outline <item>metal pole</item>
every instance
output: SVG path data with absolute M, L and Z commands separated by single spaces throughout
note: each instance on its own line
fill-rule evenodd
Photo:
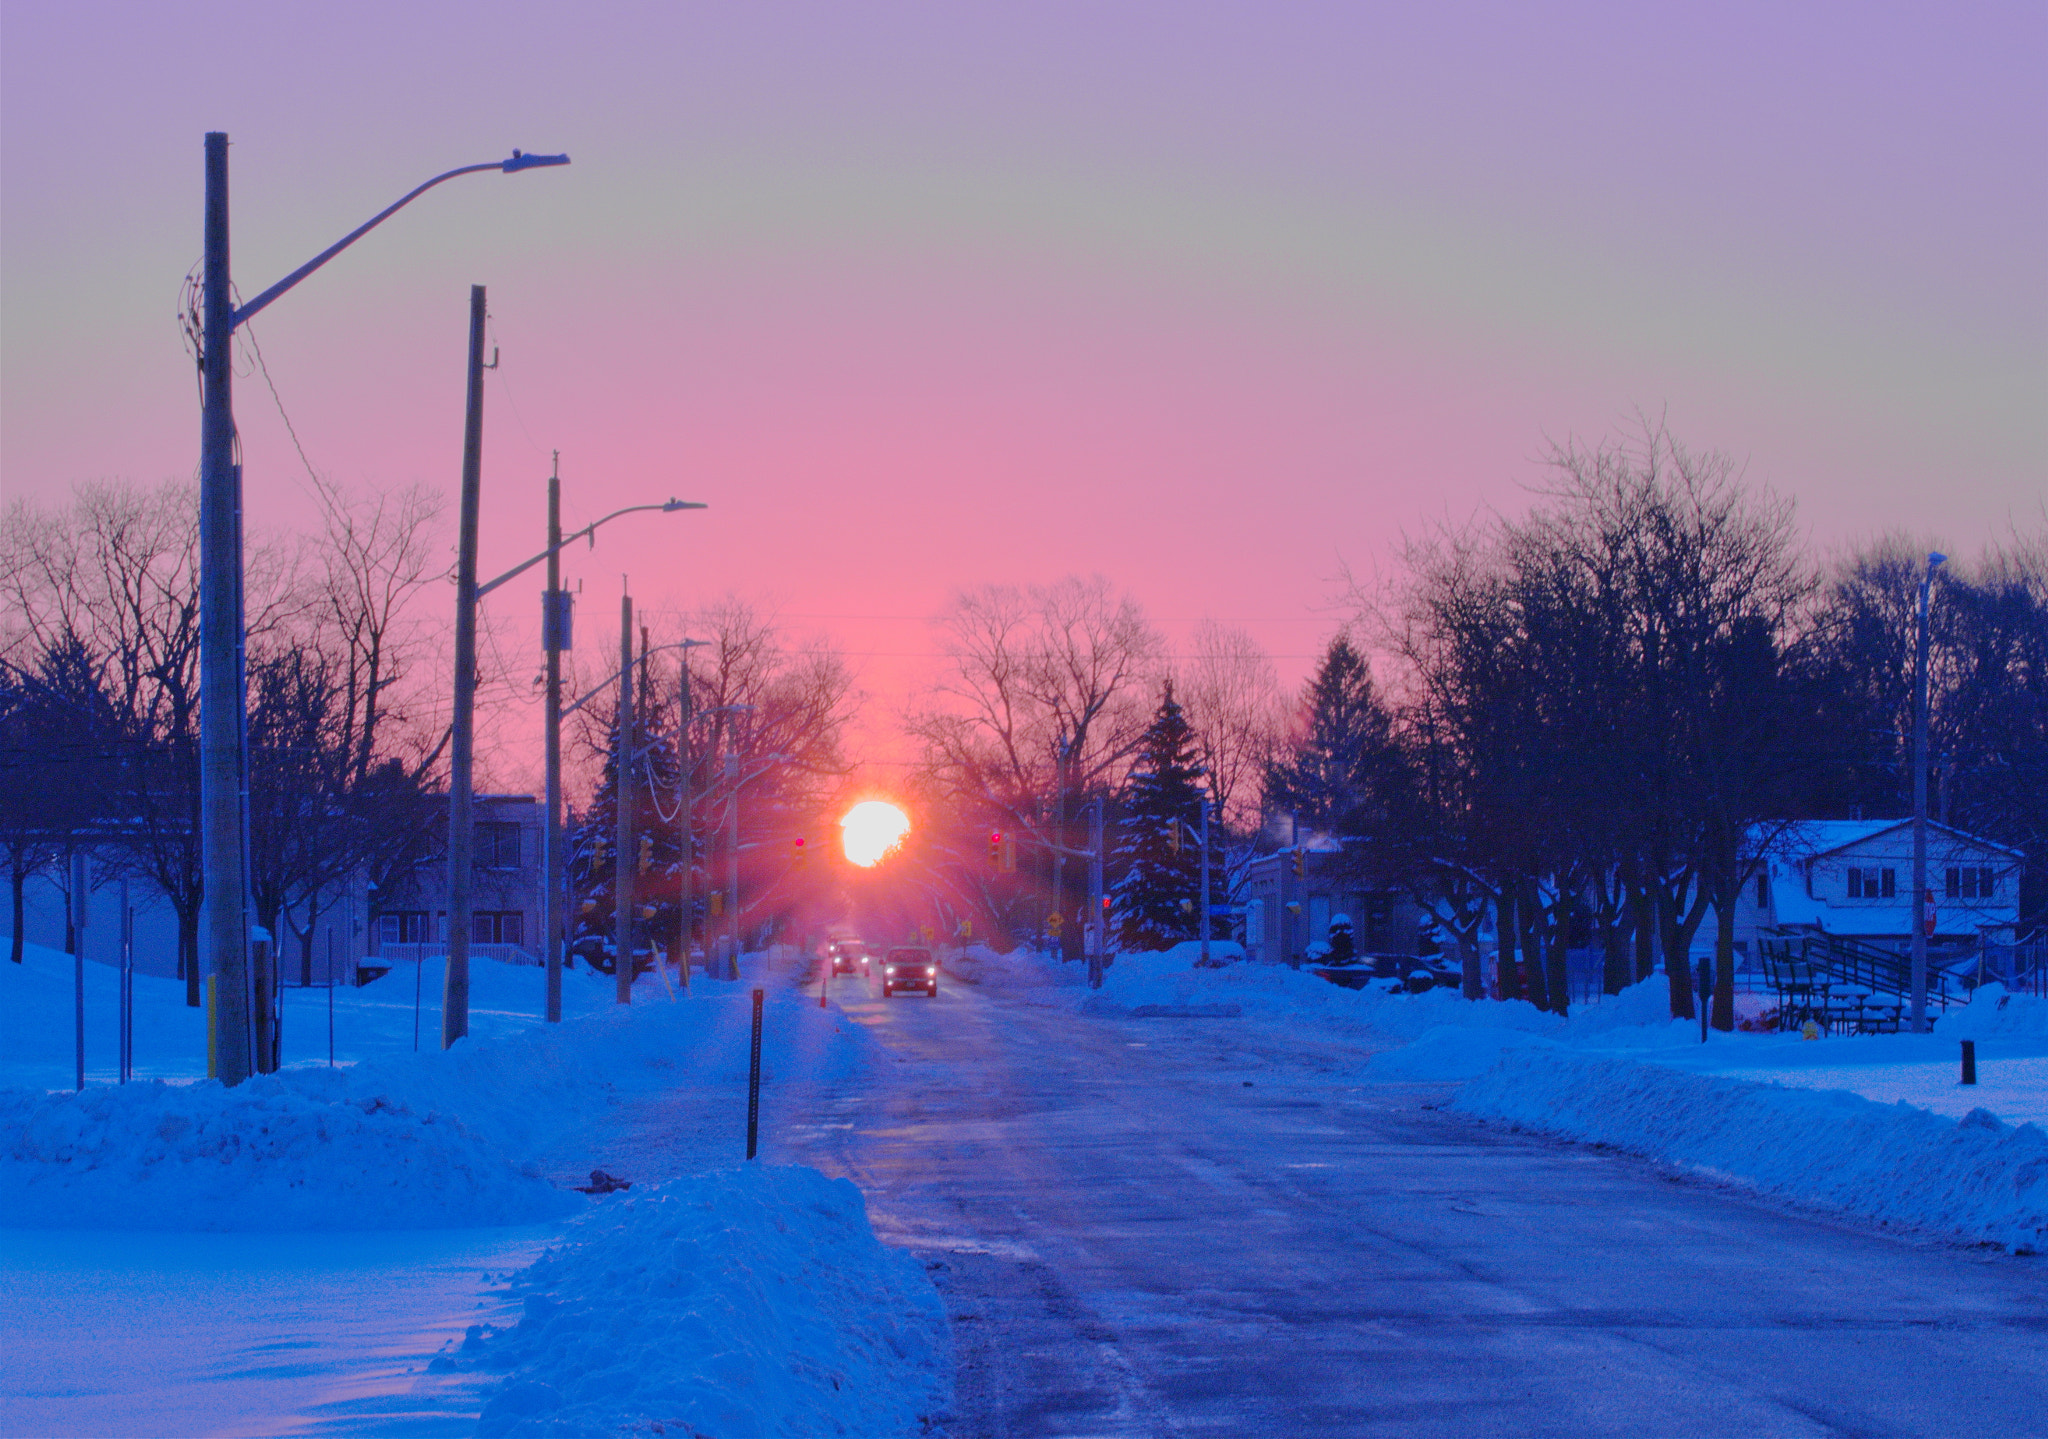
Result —
M 125 1084 L 132 1078 L 133 1062 L 133 914 L 128 877 L 124 875 L 120 882 L 119 893 L 120 915 L 120 1082 Z
M 330 923 L 327 972 L 327 1015 L 329 1062 L 331 1068 L 335 1066 L 334 1021 L 334 982 L 336 962 L 337 934 Z
M 724 759 L 724 773 L 730 786 L 728 817 L 728 899 L 730 913 L 731 965 L 730 979 L 739 978 L 738 962 L 740 949 L 739 889 L 739 782 L 740 760 L 737 753 L 728 753 Z
M 452 739 L 448 845 L 449 932 L 443 998 L 442 1047 L 447 1049 L 467 1034 L 472 910 L 474 707 L 476 667 L 477 560 L 483 408 L 483 361 L 487 314 L 485 286 L 473 285 L 470 292 L 470 337 L 461 498 L 455 633 L 454 719 Z
M 1926 807 L 1927 800 L 1929 605 L 1933 567 L 1931 561 L 1919 587 L 1917 606 L 1913 790 L 1911 933 L 1910 937 L 1911 1029 L 1913 1033 L 1926 1033 L 1927 970 Z
M 232 307 L 229 258 L 228 137 L 221 131 L 205 135 L 205 228 L 203 272 L 202 407 L 200 529 L 201 564 L 200 789 L 203 893 L 202 956 L 214 984 L 211 1033 L 214 1074 L 226 1084 L 237 1085 L 251 1073 L 245 893 L 241 676 L 238 662 L 240 569 L 231 384 Z
M 689 981 L 691 936 L 693 927 L 692 904 L 694 842 L 692 808 L 692 768 L 690 746 L 692 701 L 687 647 L 682 651 L 679 667 L 677 800 L 680 856 L 679 871 L 679 919 L 678 960 L 679 982 L 684 992 L 688 993 Z
M 1209 826 L 1210 799 L 1205 794 L 1201 801 L 1201 819 L 1200 832 L 1201 854 L 1200 877 L 1201 890 L 1200 901 L 1200 962 L 1206 968 L 1211 958 L 1210 942 L 1212 925 L 1211 912 L 1211 879 Z
M 88 918 L 86 887 L 89 878 L 88 861 L 83 851 L 74 850 L 71 856 L 71 893 L 74 966 L 74 996 L 76 1088 L 81 1091 L 85 1086 L 85 1023 L 84 968 L 85 940 Z
M 633 624 L 631 596 L 621 596 L 620 666 L 615 753 L 615 836 L 614 915 L 617 958 L 615 965 L 616 1002 L 630 1005 L 634 965 L 632 950 L 632 907 L 634 903 L 634 877 L 637 864 L 634 835 L 635 806 L 633 797 L 634 699 L 632 640 Z
M 749 1079 L 746 1158 L 751 1161 L 756 1158 L 757 1150 L 764 990 L 756 987 L 752 992 L 752 1022 Z
M 556 451 L 547 492 L 548 520 L 547 588 L 544 598 L 543 635 L 546 652 L 545 747 L 545 809 L 543 835 L 541 926 L 545 971 L 545 1020 L 550 1023 L 561 1022 L 563 932 L 567 915 L 561 899 L 563 859 L 561 852 L 561 650 L 569 645 L 569 599 L 560 587 L 558 548 L 561 542 L 559 456 Z

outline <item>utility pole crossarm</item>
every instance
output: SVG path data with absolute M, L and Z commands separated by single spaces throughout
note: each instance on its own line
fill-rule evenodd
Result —
M 230 319 L 230 329 L 239 326 L 302 281 L 360 238 L 427 190 L 458 176 L 493 169 L 509 173 L 528 168 L 569 164 L 567 154 L 551 156 L 526 155 L 515 150 L 511 159 L 459 167 L 428 180 L 340 240 L 233 312 Z

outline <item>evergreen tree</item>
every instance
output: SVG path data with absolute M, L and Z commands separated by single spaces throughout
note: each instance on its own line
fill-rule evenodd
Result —
M 1199 830 L 1202 804 L 1195 735 L 1168 683 L 1160 705 L 1142 739 L 1138 755 L 1122 789 L 1113 856 L 1116 878 L 1111 891 L 1111 920 L 1122 948 L 1155 949 L 1198 936 L 1196 909 L 1200 898 L 1200 852 L 1190 832 Z
M 1402 767 L 1390 717 L 1373 684 L 1367 663 L 1343 634 L 1333 640 L 1308 690 L 1306 731 L 1287 758 L 1269 767 L 1265 799 L 1269 809 L 1294 813 L 1302 828 L 1334 833 L 1371 834 L 1383 828 L 1389 816 Z
M 644 719 L 635 728 L 634 753 L 640 757 L 634 774 L 635 828 L 649 862 L 635 880 L 636 907 L 653 905 L 653 917 L 636 922 L 636 951 L 644 944 L 656 950 L 674 947 L 679 921 L 680 825 L 674 812 L 678 771 L 672 733 L 653 731 Z M 576 899 L 569 950 L 599 970 L 614 973 L 617 794 L 616 743 L 605 759 L 600 780 L 589 807 L 576 816 L 569 833 L 568 876 Z

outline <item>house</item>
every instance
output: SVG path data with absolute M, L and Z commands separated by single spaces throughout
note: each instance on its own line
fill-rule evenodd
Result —
M 544 815 L 541 804 L 532 795 L 478 794 L 474 798 L 471 955 L 518 963 L 539 964 Z M 444 853 L 413 869 L 381 892 L 370 891 L 367 953 L 374 962 L 407 961 L 446 953 L 448 938 L 448 872 Z
M 1766 841 L 1760 833 L 1755 839 L 1765 850 L 1757 871 L 1745 886 L 1736 913 L 1736 941 L 1753 956 L 1758 935 L 1774 928 L 1811 928 L 1899 950 L 1910 944 L 1912 917 L 1912 820 L 1891 819 L 1872 821 L 1802 821 Z M 1986 939 L 2009 943 L 2018 920 L 2022 852 L 1932 821 L 1927 824 L 1927 876 L 1930 893 L 1931 944 L 1950 947 Z
M 1416 954 L 1424 919 L 1421 908 L 1403 891 L 1376 886 L 1361 872 L 1355 855 L 1348 856 L 1332 841 L 1293 846 L 1251 861 L 1242 884 L 1246 956 L 1256 961 L 1298 963 L 1311 943 L 1328 940 L 1332 919 L 1340 915 L 1351 919 L 1355 949 L 1362 954 Z

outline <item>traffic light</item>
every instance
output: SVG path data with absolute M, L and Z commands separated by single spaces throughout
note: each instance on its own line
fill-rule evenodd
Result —
M 1305 876 L 1305 853 L 1297 847 L 1292 854 L 1293 873 L 1298 877 Z
M 639 837 L 638 872 L 642 874 L 648 873 L 651 869 L 653 864 L 653 839 L 651 835 L 643 835 Z
M 1003 837 L 1000 831 L 992 831 L 989 836 L 988 845 L 988 858 L 992 867 L 1000 869 L 1002 860 Z
M 1017 866 L 1017 847 L 1015 837 L 1006 835 L 1002 838 L 999 869 L 1005 873 L 1014 873 Z
M 715 889 L 710 894 L 708 900 L 708 911 L 710 916 L 717 917 L 723 915 L 724 905 L 724 891 Z
M 793 848 L 793 855 L 794 863 L 800 866 L 804 864 L 807 858 L 806 842 L 803 837 L 799 836 L 794 839 Z

